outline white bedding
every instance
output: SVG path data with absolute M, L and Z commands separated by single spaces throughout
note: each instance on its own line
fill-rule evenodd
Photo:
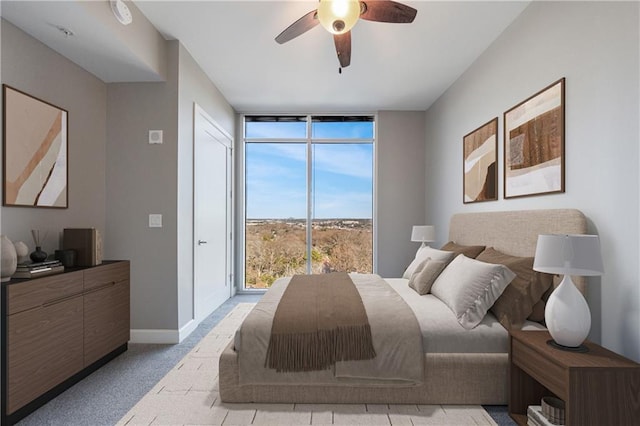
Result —
M 478 326 L 471 330 L 464 329 L 458 322 L 452 311 L 441 301 L 431 294 L 421 296 L 408 287 L 408 280 L 403 278 L 385 278 L 386 282 L 396 291 L 413 311 L 418 322 L 422 335 L 423 353 L 508 353 L 508 333 L 491 313 L 488 313 Z M 527 321 L 522 329 L 529 330 L 545 330 L 541 324 Z M 240 351 L 241 339 L 237 330 L 234 339 L 236 351 Z
M 458 322 L 454 314 L 446 304 L 432 294 L 420 295 L 408 286 L 408 280 L 401 278 L 385 278 L 391 287 L 403 298 L 413 311 L 419 323 L 423 338 L 423 348 L 425 353 L 508 353 L 509 342 L 507 330 L 503 327 L 491 313 L 487 313 L 479 325 L 470 330 L 466 330 Z M 528 330 L 545 330 L 541 324 L 527 321 L 523 329 Z

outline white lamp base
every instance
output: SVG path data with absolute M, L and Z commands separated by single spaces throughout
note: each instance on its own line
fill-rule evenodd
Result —
M 560 284 L 551 294 L 546 304 L 545 313 L 545 317 L 546 325 L 553 339 L 558 345 L 570 348 L 576 348 L 581 346 L 590 331 L 591 319 L 590 311 L 586 301 L 583 296 L 573 283 L 569 275 L 565 275 Z

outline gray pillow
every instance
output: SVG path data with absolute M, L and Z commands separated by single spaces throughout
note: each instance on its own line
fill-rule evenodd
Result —
M 419 294 L 424 295 L 430 292 L 432 286 L 436 279 L 444 269 L 446 265 L 446 263 L 442 261 L 427 259 L 425 263 L 421 266 L 420 270 L 416 269 L 409 281 L 409 286 Z
M 461 253 L 441 273 L 432 286 L 431 293 L 440 299 L 452 310 L 460 324 L 466 329 L 472 329 L 480 323 L 489 309 L 500 296 L 516 275 L 504 265 L 490 264 L 465 257 Z
M 428 246 L 424 246 L 426 247 L 419 248 L 414 259 L 404 272 L 402 278 L 409 279 L 418 266 L 425 260 L 429 258 L 447 263 L 452 260 L 454 256 L 453 252 L 434 249 Z

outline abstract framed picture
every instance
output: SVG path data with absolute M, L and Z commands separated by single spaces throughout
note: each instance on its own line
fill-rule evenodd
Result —
M 68 115 L 67 111 L 6 85 L 3 85 L 3 137 L 4 145 L 3 206 L 59 208 L 68 208 L 68 163 L 67 159 L 68 147 Z
M 497 144 L 497 138 L 498 118 L 496 117 L 463 137 L 463 203 L 469 203 L 498 200 Z
M 554 193 L 565 192 L 564 155 L 564 107 L 565 79 L 562 78 L 504 113 L 504 199 Z

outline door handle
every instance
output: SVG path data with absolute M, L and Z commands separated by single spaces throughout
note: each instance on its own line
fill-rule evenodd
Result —
M 198 240 L 198 245 L 208 244 L 207 243 L 207 241 L 202 240 Z

